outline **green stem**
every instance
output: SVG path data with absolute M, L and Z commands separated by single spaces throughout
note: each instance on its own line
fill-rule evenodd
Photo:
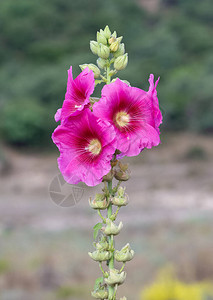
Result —
M 99 262 L 99 266 L 103 274 L 103 277 L 105 277 L 105 271 L 103 269 L 102 264 L 103 263 Z
M 107 65 L 106 71 L 106 75 L 107 79 L 106 84 L 109 84 L 111 80 L 111 76 L 109 75 L 110 71 L 110 60 Z
M 125 266 L 125 264 L 124 262 L 120 270 L 120 274 L 122 272 Z
M 102 215 L 100 211 L 100 209 L 98 209 L 98 214 L 103 221 L 103 223 L 106 223 L 106 220 Z
M 112 251 L 112 256 L 110 260 L 109 261 L 109 269 L 114 269 L 114 244 L 113 235 L 109 236 L 109 242 L 110 248 Z M 108 291 L 109 293 L 108 298 L 109 300 L 113 300 L 115 298 L 114 295 L 114 287 L 112 286 L 108 286 Z M 112 215 L 112 203 L 110 203 L 107 209 L 107 216 L 109 219 Z M 112 192 L 112 181 L 110 181 L 109 183 L 108 181 L 108 187 L 109 193 L 111 196 Z

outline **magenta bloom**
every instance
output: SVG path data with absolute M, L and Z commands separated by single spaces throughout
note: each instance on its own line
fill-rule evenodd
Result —
M 65 99 L 63 103 L 62 109 L 57 111 L 55 118 L 56 121 L 62 120 L 62 121 L 66 119 L 70 116 L 74 116 L 78 114 L 83 110 L 85 106 L 89 104 L 89 98 L 93 92 L 94 90 L 95 85 L 94 74 L 92 70 L 89 70 L 89 68 L 85 68 L 75 79 L 73 79 L 72 72 L 72 66 L 68 71 L 68 73 L 67 90 L 65 95 Z
M 64 178 L 68 183 L 75 184 L 79 183 L 81 181 L 85 182 L 88 186 L 94 186 L 100 183 L 104 175 L 105 175 L 110 171 L 111 167 L 110 161 L 116 149 L 115 132 L 113 128 L 109 123 L 99 120 L 94 115 L 87 107 L 78 115 L 67 119 L 66 126 L 62 124 L 56 128 L 52 135 L 52 139 L 59 149 L 60 153 L 60 157 L 58 159 L 59 168 Z
M 156 146 L 160 143 L 159 130 L 159 126 L 162 121 L 162 116 L 159 107 L 156 88 L 159 80 L 159 78 L 154 85 L 154 76 L 151 74 L 149 79 L 150 87 L 148 92 L 142 90 L 134 87 L 130 87 L 118 79 L 114 82 L 108 85 L 105 85 L 102 90 L 102 96 L 99 102 L 94 104 L 93 109 L 94 114 L 102 120 L 108 121 L 115 128 L 117 143 L 117 148 L 122 152 L 121 156 L 136 156 L 145 148 L 149 148 Z

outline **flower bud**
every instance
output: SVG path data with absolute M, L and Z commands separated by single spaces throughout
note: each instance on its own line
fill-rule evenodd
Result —
M 110 53 L 110 51 L 108 47 L 102 44 L 99 44 L 98 55 L 100 57 L 104 59 L 107 59 L 109 57 Z
M 114 170 L 111 169 L 108 174 L 107 173 L 104 177 L 103 175 L 103 181 L 104 181 L 108 182 L 112 180 L 114 176 Z
M 118 32 L 114 31 L 111 36 L 112 37 L 117 38 L 117 33 Z
M 97 299 L 107 299 L 108 297 L 108 293 L 107 289 L 103 286 L 101 287 L 100 287 L 94 291 L 92 292 L 91 293 L 92 296 Z
M 114 68 L 119 71 L 120 70 L 125 69 L 127 65 L 128 61 L 128 55 L 127 53 L 123 55 L 116 58 L 114 64 Z
M 98 58 L 97 60 L 97 64 L 99 68 L 104 69 L 105 68 L 107 64 L 107 60 L 106 60 L 102 58 Z
M 125 172 L 128 170 L 129 164 L 125 163 L 127 164 L 123 163 L 122 164 L 119 160 L 119 166 L 120 170 L 121 170 Z
M 134 252 L 131 248 L 129 244 L 126 244 L 120 251 L 116 250 L 114 254 L 114 256 L 116 260 L 116 261 L 121 262 L 125 262 L 129 261 L 133 258 L 134 254 Z
M 109 249 L 109 245 L 107 241 L 107 238 L 104 236 L 102 236 L 101 240 L 97 243 L 94 244 L 97 250 L 102 251 L 107 250 Z
M 114 176 L 117 180 L 122 181 L 127 181 L 130 177 L 130 175 L 128 170 L 125 172 L 121 170 L 115 170 L 115 172 Z
M 96 65 L 92 64 L 82 64 L 84 65 L 79 65 L 82 71 L 87 67 L 91 70 L 92 70 L 94 74 L 94 78 L 98 78 L 100 75 L 100 70 Z
M 107 25 L 104 30 L 104 36 L 107 38 L 105 39 L 109 39 L 111 35 L 111 32 L 108 25 Z
M 126 300 L 128 299 L 124 296 L 125 297 L 120 298 L 120 300 Z
M 98 194 L 100 193 L 96 194 L 95 199 L 93 200 L 89 199 L 89 203 L 91 207 L 91 208 L 96 209 L 106 209 L 108 207 L 109 203 L 107 200 L 107 199 L 104 194 Z
M 122 36 L 120 38 L 119 36 L 116 40 L 119 42 L 119 46 L 123 38 L 123 36 Z
M 123 55 L 125 52 L 125 48 L 124 43 L 121 43 L 119 46 L 118 50 L 114 53 L 114 57 L 118 57 Z
M 98 53 L 98 49 L 99 47 L 98 42 L 94 41 L 90 41 L 90 48 L 93 54 L 97 55 Z
M 109 271 L 109 275 L 106 279 L 105 277 L 105 282 L 109 285 L 113 285 L 117 284 L 119 285 L 123 283 L 126 277 L 126 272 L 122 271 L 124 272 L 119 273 L 119 270 L 114 269 L 110 269 Z
M 107 40 L 103 33 L 99 32 L 97 32 L 97 42 L 105 45 L 107 44 Z
M 108 41 L 108 42 L 110 45 L 116 41 L 116 37 L 112 36 L 111 36 Z
M 97 250 L 93 252 L 89 252 L 88 254 L 93 260 L 98 261 L 106 261 L 110 259 L 112 255 L 112 253 L 108 251 L 101 251 Z
M 117 206 L 126 206 L 128 203 L 128 196 L 126 195 L 123 197 L 113 197 L 112 199 L 112 203 Z
M 107 225 L 104 229 L 103 227 L 103 232 L 107 235 L 115 235 L 119 234 L 120 230 L 123 228 L 123 224 L 121 221 L 118 226 L 117 224 L 116 226 L 116 224 L 111 221 L 113 220 L 107 219 L 106 218 L 106 223 Z
M 125 193 L 126 187 L 124 187 L 120 186 L 117 191 L 117 196 L 120 197 L 124 197 Z
M 117 40 L 113 42 L 112 42 L 109 48 L 110 48 L 111 52 L 116 52 L 118 50 L 119 46 L 119 42 Z

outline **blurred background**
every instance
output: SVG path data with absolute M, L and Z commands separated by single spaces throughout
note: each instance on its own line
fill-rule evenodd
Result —
M 96 31 L 108 24 L 111 30 L 122 36 L 129 56 L 128 68 L 119 74 L 119 78 L 129 80 L 133 86 L 148 89 L 148 79 L 150 72 L 161 77 L 158 88 L 158 94 L 164 121 L 162 127 L 162 144 L 155 149 L 144 151 L 139 157 L 130 159 L 132 177 L 126 185 L 131 200 L 127 208 L 121 209 L 120 217 L 125 225 L 117 240 L 117 249 L 129 242 L 136 253 L 134 260 L 127 264 L 127 278 L 125 284 L 119 288 L 119 297 L 126 295 L 129 300 L 192 300 L 213 299 L 213 187 L 213 103 L 212 94 L 213 72 L 213 0 L 122 0 L 94 1 L 40 0 L 0 0 L 0 196 L 0 300 L 28 300 L 91 299 L 90 294 L 95 278 L 100 275 L 98 267 L 88 256 L 87 252 L 92 250 L 92 227 L 99 220 L 88 204 L 88 198 L 102 187 L 92 188 L 81 186 L 82 194 L 77 204 L 69 202 L 65 208 L 50 198 L 49 188 L 58 172 L 56 159 L 59 153 L 51 140 L 51 134 L 56 126 L 53 115 L 62 104 L 66 86 L 67 70 L 72 64 L 75 77 L 80 71 L 78 65 L 84 63 L 95 63 L 96 57 L 89 51 L 89 41 L 96 39 Z M 67 185 L 65 194 L 73 193 L 73 187 Z

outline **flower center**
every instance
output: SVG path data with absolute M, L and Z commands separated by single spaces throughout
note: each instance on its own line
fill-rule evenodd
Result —
M 115 120 L 119 127 L 124 127 L 129 123 L 130 119 L 129 113 L 128 115 L 125 111 L 121 111 L 117 113 L 115 119 Z
M 102 147 L 100 141 L 97 139 L 92 139 L 89 144 L 88 147 L 84 148 L 87 150 L 92 153 L 92 154 L 97 155 L 101 152 Z

